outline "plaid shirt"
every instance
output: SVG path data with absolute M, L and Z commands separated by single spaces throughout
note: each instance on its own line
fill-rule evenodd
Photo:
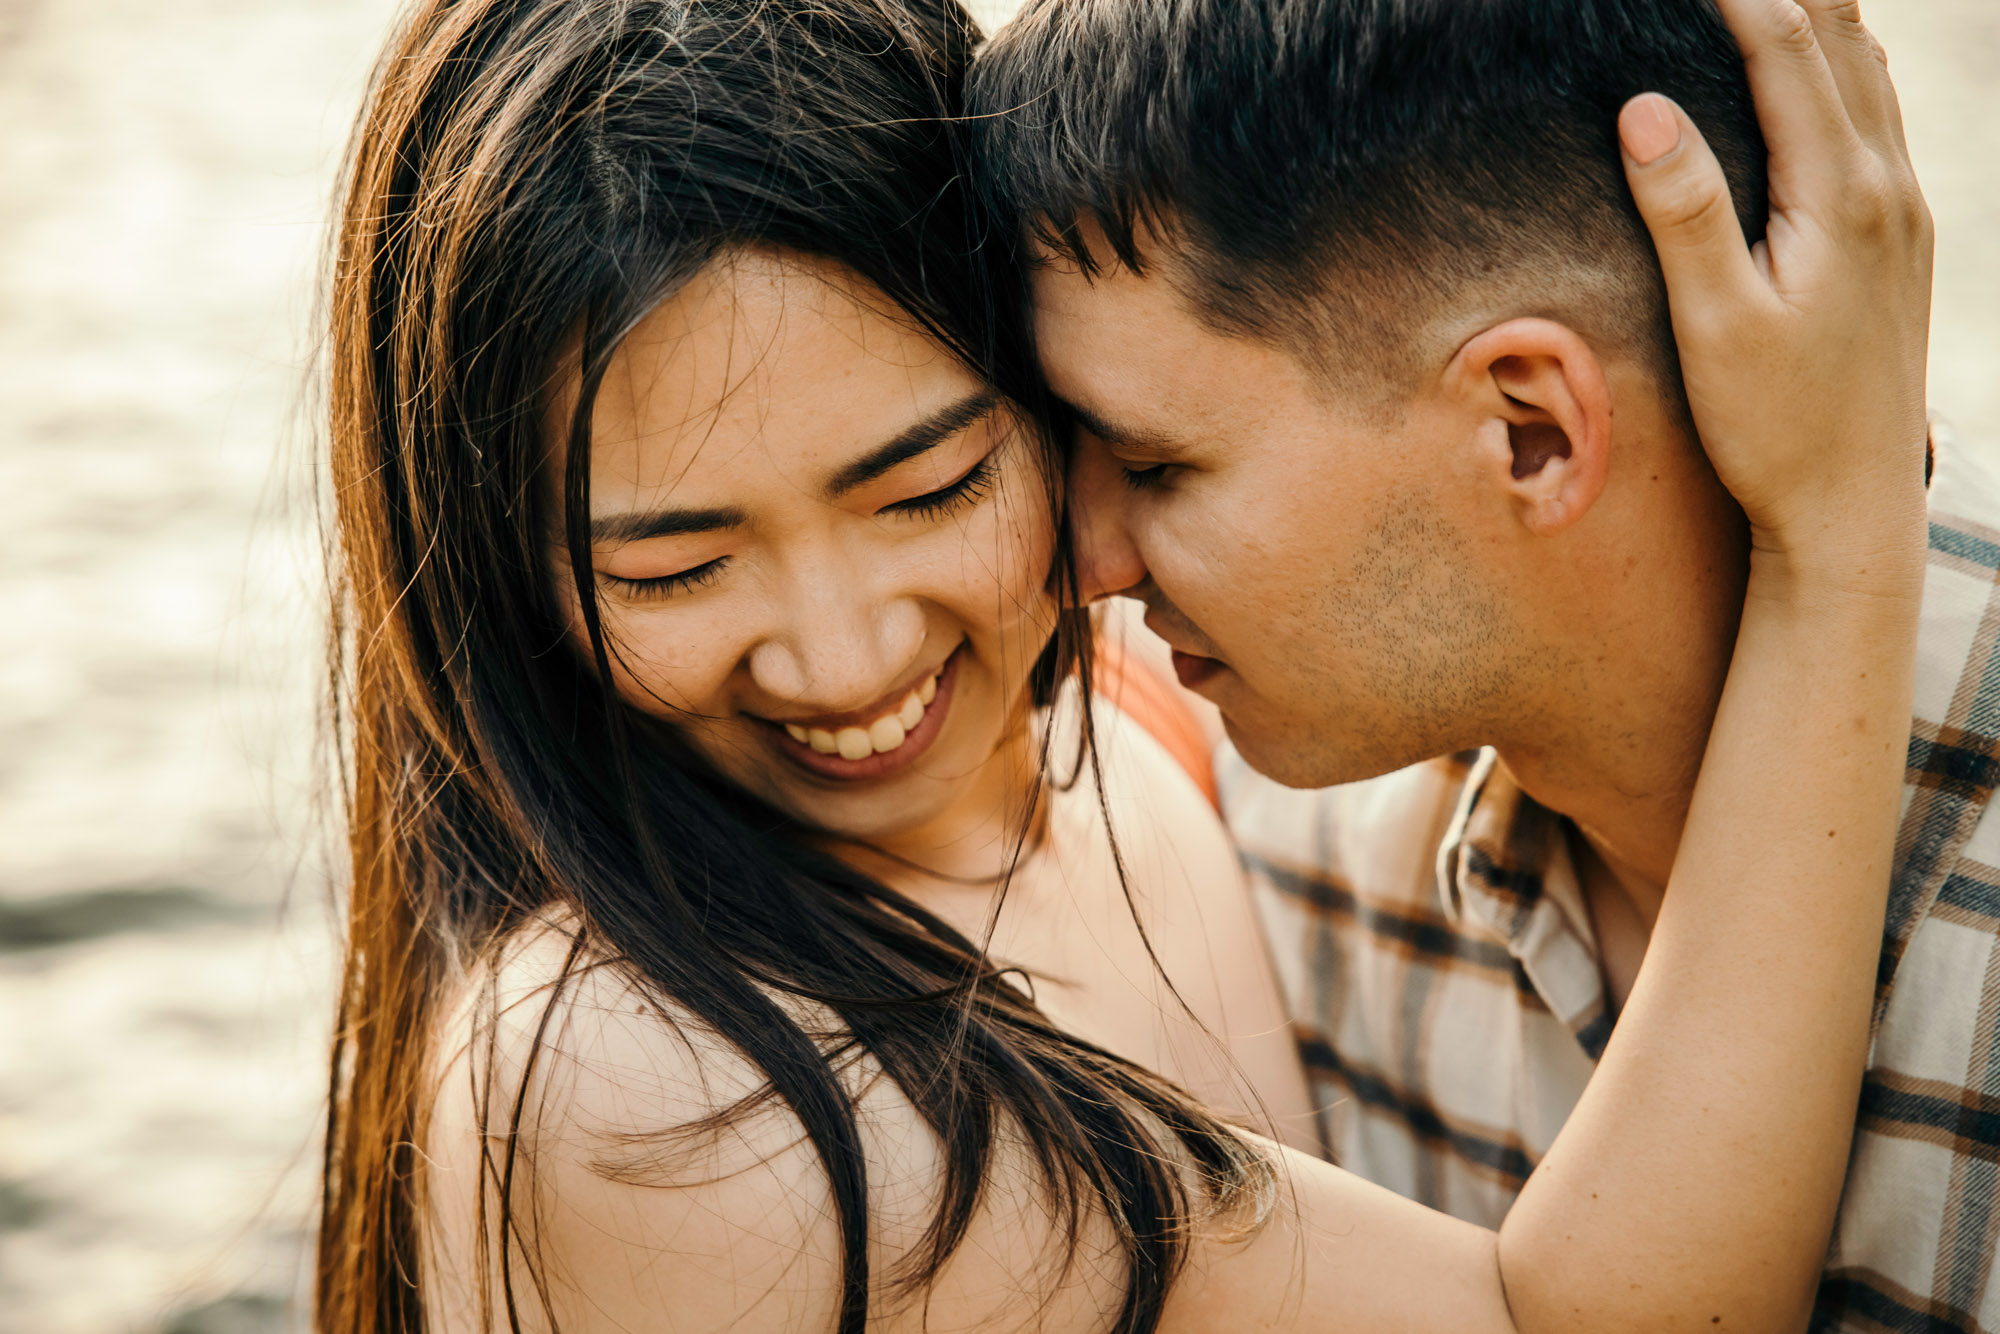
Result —
M 1225 811 L 1249 868 L 1334 1157 L 1346 1167 L 1428 1205 L 1496 1227 L 1577 1100 L 1613 1027 L 1564 819 L 1525 795 L 1488 750 L 1437 760 L 1369 781 L 1313 792 L 1285 790 L 1253 774 L 1231 753 L 1221 761 Z M 1881 958 L 1872 1052 L 1845 1193 L 1812 1327 L 1818 1331 L 2000 1331 L 2000 1284 L 1990 1283 L 2000 1229 L 2000 814 L 1989 813 L 2000 755 L 2000 476 L 1939 434 L 1931 496 L 1931 539 L 1904 810 Z

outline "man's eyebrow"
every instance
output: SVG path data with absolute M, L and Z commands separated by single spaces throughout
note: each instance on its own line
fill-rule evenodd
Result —
M 657 538 L 718 531 L 744 526 L 749 516 L 741 509 L 731 507 L 703 508 L 671 508 L 611 515 L 593 519 L 590 526 L 590 538 L 593 545 L 634 542 Z
M 1143 430 L 1108 422 L 1090 410 L 1068 400 L 1057 399 L 1058 405 L 1088 431 L 1107 443 L 1163 453 L 1174 451 L 1178 447 L 1173 440 L 1160 432 Z
M 837 499 L 878 478 L 904 463 L 925 453 L 968 428 L 988 415 L 998 406 L 998 395 L 989 389 L 984 389 L 928 415 L 885 444 L 843 467 L 826 483 L 825 492 L 829 498 Z

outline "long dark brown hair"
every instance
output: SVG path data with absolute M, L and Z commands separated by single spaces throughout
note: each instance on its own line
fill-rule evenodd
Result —
M 329 422 L 335 650 L 330 695 L 346 798 L 348 936 L 332 1057 L 315 1309 L 327 1334 L 403 1334 L 424 1329 L 422 1156 L 438 1006 L 460 970 L 538 914 L 560 908 L 577 926 L 570 967 L 614 965 L 664 1008 L 690 1015 L 742 1051 L 804 1130 L 828 1179 L 842 1237 L 839 1331 L 862 1334 L 871 1298 L 868 1197 L 854 1107 L 825 1036 L 807 1031 L 776 998 L 800 997 L 836 1015 L 842 1037 L 899 1086 L 943 1146 L 941 1203 L 906 1280 L 928 1284 L 965 1236 L 1000 1129 L 1023 1136 L 1062 1218 L 1107 1217 L 1122 1248 L 1126 1286 L 1110 1329 L 1153 1329 L 1195 1216 L 1259 1181 L 1259 1159 L 1229 1130 L 1160 1080 L 1056 1029 L 966 936 L 829 854 L 784 816 L 722 781 L 673 736 L 617 700 L 596 609 L 587 540 L 588 423 L 595 391 L 622 337 L 679 285 L 731 248 L 759 246 L 823 257 L 858 273 L 1031 416 L 1037 398 L 1013 277 L 983 242 L 955 110 L 977 32 L 954 0 L 421 0 L 409 10 L 380 63 L 348 160 L 330 280 Z M 488 1136 L 480 1218 L 491 1186 L 505 1326 L 522 1327 L 516 1277 L 531 1252 L 511 1197 L 524 1098 L 499 1097 L 513 1121 Z M 565 534 L 591 653 L 570 650 L 547 556 L 547 533 Z M 560 488 L 550 487 L 548 408 L 560 375 L 579 385 Z M 1077 669 L 1085 641 L 1071 616 L 1043 661 L 1048 678 Z

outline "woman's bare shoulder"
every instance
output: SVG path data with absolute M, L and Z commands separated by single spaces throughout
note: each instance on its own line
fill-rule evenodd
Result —
M 698 1123 L 753 1091 L 758 1084 L 754 1064 L 693 1012 L 641 984 L 627 966 L 591 946 L 573 913 L 553 908 L 537 915 L 465 965 L 451 982 L 436 1037 L 434 1065 L 444 1074 L 459 1073 L 499 1089 L 530 1081 L 542 1111 L 562 1110 L 567 1119 L 629 1130 L 643 1124 L 667 1126 Z
M 440 1032 L 440 1081 L 427 1144 L 426 1306 L 441 1334 L 483 1334 L 506 1325 L 481 1313 L 505 1308 L 496 1284 L 497 1205 L 510 1147 L 515 1155 L 511 1208 L 519 1230 L 514 1287 L 527 1329 L 549 1324 L 528 1265 L 536 1267 L 557 1326 L 568 1334 L 659 1327 L 660 1312 L 672 1311 L 676 1331 L 786 1332 L 834 1327 L 841 1285 L 841 1230 L 828 1177 L 796 1114 L 769 1093 L 761 1069 L 686 1009 L 663 1004 L 623 970 L 580 955 L 573 925 L 554 918 L 524 928 L 463 981 Z M 940 1195 L 941 1144 L 908 1099 L 867 1060 L 848 1055 L 833 1037 L 836 1075 L 852 1099 L 867 1191 L 872 1334 L 904 1334 L 931 1328 L 1059 1333 L 1093 1329 L 1115 1284 L 1092 1258 L 1109 1251 L 1103 1220 L 1084 1220 L 1082 1264 L 1068 1268 L 1039 1172 L 1018 1135 L 1004 1128 L 964 1242 L 938 1275 L 907 1288 L 895 1282 L 925 1245 Z M 824 1017 L 787 1006 L 812 1032 L 829 1032 Z
M 838 1283 L 838 1237 L 828 1187 L 795 1116 L 771 1098 L 755 1064 L 690 1012 L 653 996 L 624 969 L 581 948 L 574 919 L 549 913 L 517 930 L 460 977 L 437 1033 L 436 1092 L 427 1139 L 427 1305 L 451 1334 L 494 1327 L 480 1310 L 481 1285 L 503 1311 L 497 1276 L 502 1193 L 506 1193 L 516 1304 L 569 1332 L 649 1327 L 664 1310 L 674 1311 L 676 1329 L 791 1330 L 829 1325 Z

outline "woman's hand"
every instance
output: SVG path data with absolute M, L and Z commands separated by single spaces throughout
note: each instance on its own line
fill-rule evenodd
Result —
M 1759 557 L 1841 585 L 1887 573 L 1884 550 L 1906 555 L 1911 532 L 1921 532 L 1927 423 L 1925 385 L 1933 248 L 1932 224 L 1915 178 L 1884 56 L 1850 0 L 1718 0 L 1744 54 L 1771 160 L 1768 234 L 1754 248 L 1747 245 L 1718 162 L 1684 111 L 1650 92 L 1627 103 L 1618 122 L 1630 185 L 1660 254 L 1694 422 L 1717 472 L 1749 516 Z

